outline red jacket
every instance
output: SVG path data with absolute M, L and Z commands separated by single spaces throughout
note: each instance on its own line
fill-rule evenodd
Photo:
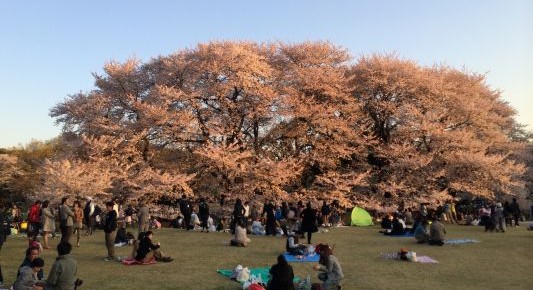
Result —
M 40 206 L 36 204 L 35 204 L 31 206 L 28 216 L 28 221 L 31 223 L 37 223 L 41 222 L 40 210 Z

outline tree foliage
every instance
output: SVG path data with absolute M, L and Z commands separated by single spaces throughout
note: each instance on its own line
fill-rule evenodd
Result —
M 68 155 L 52 157 L 44 167 L 48 186 L 64 185 L 64 191 L 74 194 L 106 193 L 116 195 L 157 197 L 184 193 L 210 196 L 222 193 L 250 197 L 257 194 L 279 198 L 289 197 L 315 199 L 325 197 L 338 199 L 346 206 L 356 204 L 378 207 L 401 201 L 413 202 L 441 200 L 460 191 L 491 198 L 496 194 L 512 194 L 523 185 L 522 178 L 525 168 L 519 153 L 524 147 L 524 140 L 516 140 L 518 124 L 513 119 L 516 112 L 502 99 L 500 92 L 492 89 L 485 83 L 485 76 L 444 66 L 425 67 L 393 55 L 376 54 L 362 57 L 354 62 L 347 50 L 327 42 L 281 43 L 223 42 L 206 43 L 143 63 L 135 59 L 105 64 L 103 75 L 94 74 L 96 90 L 73 95 L 51 109 L 51 115 L 77 143 Z M 65 175 L 75 176 L 77 184 L 69 183 Z

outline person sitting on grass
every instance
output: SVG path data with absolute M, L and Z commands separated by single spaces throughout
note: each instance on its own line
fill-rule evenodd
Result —
M 70 254 L 72 247 L 70 243 L 66 242 L 60 242 L 57 246 L 57 250 L 58 256 L 51 269 L 47 281 L 47 285 L 46 289 L 61 290 L 67 290 L 74 289 L 75 285 L 81 283 L 76 279 L 77 269 L 77 263 Z
M 277 258 L 277 263 L 272 266 L 269 271 L 271 278 L 267 286 L 267 290 L 293 290 L 295 289 L 293 281 L 294 277 L 293 267 L 289 265 L 283 255 L 279 255 Z
M 39 247 L 33 246 L 34 247 L 30 247 L 26 250 L 26 254 L 25 258 L 19 267 L 19 270 L 17 274 L 17 277 L 21 275 L 21 272 L 22 268 L 30 266 L 31 262 L 37 258 L 39 258 L 41 251 Z M 41 267 L 36 276 L 38 280 L 42 280 L 44 277 L 44 272 L 42 268 L 43 267 Z
M 417 243 L 422 244 L 428 242 L 429 238 L 429 236 L 427 232 L 428 223 L 425 219 L 424 221 L 420 222 L 417 226 L 414 233 L 414 236 L 417 242 Z
M 19 270 L 19 274 L 13 286 L 13 290 L 40 290 L 44 289 L 45 283 L 43 282 L 36 282 L 38 273 L 41 272 L 44 266 L 44 260 L 40 258 L 34 258 L 28 266 L 24 266 Z
M 144 235 L 140 240 L 138 248 L 135 255 L 135 260 L 143 263 L 148 262 L 155 258 L 157 261 L 166 262 L 170 262 L 174 260 L 169 257 L 163 256 L 160 250 L 160 244 L 158 241 L 155 245 L 152 241 L 153 235 L 153 231 L 146 231 Z
M 436 245 L 443 246 L 445 238 L 446 232 L 444 225 L 440 222 L 439 218 L 435 215 L 433 218 L 432 223 L 430 227 L 430 235 L 428 243 L 431 245 Z
M 323 281 L 323 288 L 327 290 L 337 290 L 341 288 L 341 284 L 344 277 L 342 269 L 339 262 L 337 258 L 333 255 L 332 248 L 326 245 L 320 248 L 320 258 L 319 263 L 312 268 L 320 273 L 318 275 L 319 280 Z
M 244 230 L 243 224 L 241 220 L 237 220 L 237 222 L 235 228 L 235 233 L 233 239 L 230 241 L 230 245 L 235 246 L 239 246 L 246 247 L 249 242 L 250 244 L 251 240 L 247 237 L 246 230 L 245 228 Z
M 296 256 L 300 255 L 304 255 L 307 248 L 307 246 L 299 243 L 297 235 L 293 232 L 288 232 L 288 234 L 286 242 L 286 251 L 291 255 L 296 255 Z

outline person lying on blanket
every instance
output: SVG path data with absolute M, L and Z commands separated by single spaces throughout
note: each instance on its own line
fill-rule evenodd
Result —
M 305 255 L 305 254 L 307 247 L 306 245 L 300 244 L 299 243 L 297 235 L 295 235 L 295 233 L 291 231 L 288 234 L 286 242 L 286 250 L 289 254 L 297 256 L 301 255 Z
M 152 241 L 153 235 L 153 231 L 147 231 L 144 235 L 140 241 L 137 251 L 136 250 L 135 260 L 143 263 L 152 260 L 154 257 L 157 261 L 166 262 L 170 262 L 174 260 L 170 257 L 164 256 L 160 250 L 160 244 L 158 241 L 155 245 Z

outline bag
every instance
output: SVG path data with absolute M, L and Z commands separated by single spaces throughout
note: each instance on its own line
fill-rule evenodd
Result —
M 237 281 L 239 282 L 243 282 L 247 281 L 250 277 L 250 270 L 246 267 L 244 267 L 238 274 L 236 278 Z

